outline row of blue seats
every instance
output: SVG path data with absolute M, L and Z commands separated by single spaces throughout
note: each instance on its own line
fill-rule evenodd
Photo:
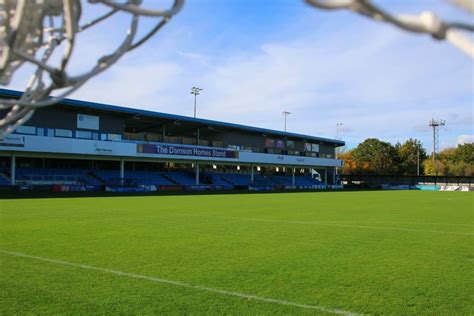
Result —
M 102 183 L 90 175 L 88 170 L 80 169 L 70 169 L 48 168 L 17 168 L 16 173 L 16 179 L 20 181 L 36 181 L 61 182 L 76 182 L 91 185 L 99 185 Z
M 19 175 L 82 175 L 90 171 L 83 169 L 75 169 L 53 168 L 17 168 L 16 170 L 16 174 Z
M 213 184 L 219 184 L 223 183 L 230 184 L 236 186 L 246 186 L 251 184 L 251 175 L 247 174 L 217 174 L 209 173 L 208 177 L 212 178 Z M 291 175 L 277 175 L 264 177 L 264 176 L 256 174 L 254 177 L 254 183 L 263 186 L 290 186 L 294 183 Z M 316 180 L 309 176 L 295 176 L 295 186 L 309 186 L 325 184 L 323 182 Z
M 125 170 L 124 175 L 124 180 L 120 179 L 119 171 L 115 170 L 97 170 L 93 173 L 109 185 L 117 185 L 126 182 L 130 184 L 157 185 L 171 185 L 176 184 L 165 177 L 164 173 L 149 171 L 139 171 Z
M 132 185 L 173 185 L 175 184 L 188 186 L 195 185 L 195 174 L 192 172 L 182 171 L 162 172 L 125 170 L 124 176 L 125 180 L 120 179 L 120 174 L 118 170 L 95 170 L 73 169 L 45 168 L 17 168 L 17 180 L 56 181 L 74 181 L 86 184 L 99 185 L 103 183 L 110 185 L 123 185 L 125 182 Z M 201 183 L 211 184 L 221 186 L 225 188 L 231 188 L 235 186 L 247 186 L 251 184 L 251 174 L 245 174 L 213 173 L 207 172 L 201 179 Z M 285 175 L 263 176 L 255 173 L 253 183 L 262 186 L 292 186 L 293 180 L 291 175 Z M 295 185 L 308 187 L 310 186 L 323 184 L 322 182 L 314 179 L 309 176 L 295 176 Z M 9 185 L 9 180 L 0 174 L 0 185 Z M 102 180 L 100 182 L 96 177 Z
M 167 177 L 177 184 L 182 185 L 190 186 L 191 185 L 195 185 L 196 183 L 195 177 L 193 173 L 189 172 L 181 171 L 178 171 L 174 172 L 167 172 L 166 175 Z
M 0 186 L 5 186 L 10 185 L 10 181 L 7 179 L 3 173 L 0 173 Z

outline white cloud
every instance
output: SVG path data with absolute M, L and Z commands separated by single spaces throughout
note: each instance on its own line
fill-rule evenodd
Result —
M 469 135 L 465 134 L 463 135 L 459 135 L 457 140 L 457 144 L 460 145 L 466 144 L 469 143 L 474 143 L 474 136 L 473 134 Z
M 134 107 L 145 107 L 154 106 L 155 110 L 159 110 L 160 101 L 152 96 L 159 94 L 164 93 L 173 87 L 174 82 L 179 78 L 183 71 L 180 65 L 169 63 L 146 63 L 138 65 L 116 65 L 108 71 L 89 81 L 86 89 L 79 90 L 73 97 L 86 99 L 98 102 L 102 102 Z
M 195 84 L 205 89 L 198 99 L 198 116 L 214 119 L 278 129 L 283 129 L 283 109 L 293 113 L 288 119 L 288 129 L 295 132 L 335 137 L 335 122 L 343 122 L 347 130 L 341 130 L 341 137 L 353 145 L 367 137 L 377 137 L 391 142 L 402 141 L 411 137 L 421 138 L 428 145 L 432 136 L 426 122 L 432 117 L 448 119 L 448 126 L 442 134 L 443 142 L 454 144 L 460 130 L 470 129 L 472 100 L 462 97 L 472 92 L 472 74 L 466 66 L 470 62 L 446 45 L 426 39 L 414 38 L 392 29 L 380 29 L 369 27 L 363 31 L 339 30 L 336 36 L 317 37 L 306 34 L 294 39 L 262 43 L 258 49 L 251 53 L 234 52 L 223 57 L 208 56 L 199 52 L 186 53 L 178 50 L 178 59 L 154 54 L 151 46 L 139 52 L 140 58 L 128 57 L 105 74 L 93 80 L 76 95 L 87 99 L 186 115 L 192 115 L 192 99 L 188 89 Z
M 375 137 L 394 142 L 413 137 L 419 138 L 428 146 L 431 142 L 431 132 L 426 123 L 431 117 L 446 119 L 448 124 L 440 133 L 441 143 L 455 145 L 459 134 L 468 135 L 472 130 L 473 115 L 472 110 L 473 65 L 471 60 L 444 42 L 431 40 L 428 36 L 414 35 L 352 14 L 342 15 L 345 19 L 337 19 L 338 14 L 325 13 L 305 7 L 305 16 L 289 26 L 278 29 L 264 40 L 255 39 L 252 46 L 239 47 L 237 41 L 254 34 L 239 34 L 239 21 L 224 21 L 226 27 L 218 32 L 203 32 L 200 24 L 181 25 L 177 23 L 181 16 L 140 49 L 126 56 L 108 71 L 87 83 L 73 97 L 94 101 L 187 115 L 191 115 L 193 101 L 189 88 L 196 85 L 205 89 L 198 99 L 198 116 L 208 118 L 277 129 L 283 129 L 283 109 L 293 113 L 288 118 L 288 129 L 295 132 L 335 137 L 337 122 L 344 122 L 344 127 L 340 130 L 342 139 L 354 144 L 368 137 Z M 74 70 L 81 67 L 88 58 L 114 47 L 109 41 L 109 32 L 104 32 L 91 37 L 76 56 L 78 60 L 73 65 Z M 124 34 L 117 32 L 110 41 Z M 403 6 L 412 6 L 411 2 L 404 2 Z

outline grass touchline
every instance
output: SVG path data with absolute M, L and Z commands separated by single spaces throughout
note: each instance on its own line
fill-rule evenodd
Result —
M 8 251 L 0 249 L 0 253 L 51 263 L 91 270 L 132 278 L 141 279 L 154 282 L 162 283 L 189 288 L 225 295 L 233 296 L 246 299 L 250 299 L 260 301 L 282 305 L 287 305 L 305 309 L 311 309 L 334 314 L 338 314 L 348 316 L 357 316 L 362 314 L 353 313 L 346 311 L 319 306 L 303 304 L 282 300 L 257 296 L 255 295 L 241 293 L 219 289 L 198 285 L 193 285 L 180 281 L 170 280 L 152 276 L 148 276 L 105 268 L 103 268 L 82 264 L 65 261 L 30 255 L 23 253 Z

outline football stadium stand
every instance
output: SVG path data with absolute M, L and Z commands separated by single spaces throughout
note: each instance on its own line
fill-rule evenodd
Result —
M 39 187 L 59 191 L 94 190 L 132 192 L 164 190 L 195 190 L 240 189 L 256 190 L 287 189 L 321 189 L 338 184 L 336 168 L 342 166 L 342 161 L 335 158 L 336 148 L 345 145 L 343 141 L 236 124 L 69 99 L 65 99 L 55 105 L 37 111 L 26 124 L 17 128 L 15 132 L 0 140 L 0 187 L 9 190 L 34 190 Z M 22 92 L 0 89 L 1 97 L 19 98 Z

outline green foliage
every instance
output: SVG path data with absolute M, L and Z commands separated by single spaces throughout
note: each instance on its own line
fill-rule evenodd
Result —
M 434 164 L 432 160 L 433 159 L 426 159 L 423 163 L 424 175 L 437 176 L 445 175 L 446 170 L 444 164 L 438 160 L 436 160 Z
M 404 144 L 396 143 L 395 147 L 397 151 L 399 164 L 398 169 L 400 172 L 400 174 L 407 175 L 417 175 L 418 157 L 420 162 L 420 174 L 423 174 L 423 167 L 422 163 L 427 157 L 426 151 L 419 140 L 409 138 Z
M 463 176 L 474 176 L 474 144 L 468 144 L 460 145 L 456 148 L 446 148 L 437 155 L 435 163 L 428 156 L 420 141 L 415 139 L 409 139 L 402 144 L 398 143 L 394 146 L 387 142 L 384 142 L 374 138 L 368 138 L 354 149 L 338 156 L 344 160 L 343 174 L 376 174 L 381 175 L 390 174 L 413 175 L 417 175 L 417 170 L 418 154 L 420 161 L 420 174 L 430 175 Z
M 463 145 L 459 145 L 456 149 L 456 156 L 458 161 L 461 161 L 471 165 L 474 164 L 474 143 L 468 143 Z
M 437 174 L 441 175 L 456 176 L 474 176 L 474 144 L 466 144 L 464 145 L 460 145 L 456 148 L 448 148 L 441 151 L 437 157 Z
M 183 282 L 194 285 L 236 292 L 371 315 L 469 315 L 474 312 L 472 300 L 474 294 L 473 243 L 472 194 L 457 192 L 352 192 L 183 196 L 0 200 L 0 249 L 102 268 Z M 0 298 L 2 315 L 181 315 L 185 314 L 202 315 L 304 315 L 325 314 L 318 311 L 243 298 L 113 274 L 0 253 Z
M 381 141 L 374 138 L 369 138 L 357 146 L 352 152 L 352 158 L 367 174 L 396 174 L 398 171 L 398 157 L 396 149 L 390 143 Z

